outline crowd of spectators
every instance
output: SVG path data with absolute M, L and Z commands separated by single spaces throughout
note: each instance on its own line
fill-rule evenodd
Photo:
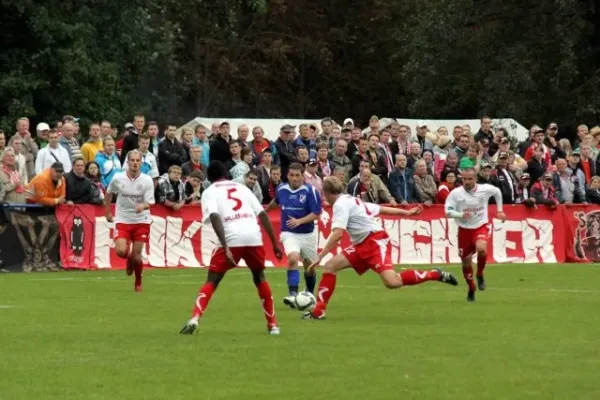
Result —
M 142 172 L 154 178 L 156 202 L 176 210 L 187 204 L 198 204 L 208 184 L 204 171 L 211 160 L 219 160 L 227 166 L 231 179 L 248 186 L 264 205 L 270 202 L 278 185 L 286 181 L 288 168 L 293 162 L 303 165 L 305 180 L 321 192 L 323 178 L 334 175 L 345 181 L 347 193 L 373 203 L 403 205 L 414 203 L 443 204 L 449 193 L 461 185 L 461 171 L 467 168 L 477 169 L 479 183 L 489 183 L 500 188 L 505 204 L 545 205 L 553 208 L 560 204 L 600 203 L 600 127 L 578 126 L 576 140 L 558 139 L 558 125 L 550 122 L 544 129 L 537 125 L 531 126 L 527 140 L 516 142 L 504 128 L 493 128 L 491 119 L 483 116 L 479 131 L 473 133 L 468 125 L 430 130 L 425 120 L 412 127 L 393 121 L 384 127 L 374 115 L 365 130 L 348 117 L 341 126 L 329 118 L 323 119 L 320 124 L 283 125 L 275 141 L 267 139 L 261 127 L 239 126 L 234 138 L 227 121 L 209 126 L 197 125 L 194 130 L 183 128 L 178 138 L 176 125 L 165 125 L 162 130 L 156 122 L 147 123 L 143 115 L 136 114 L 120 133 L 109 121 L 91 124 L 85 136 L 79 129 L 79 119 L 67 115 L 52 128 L 42 121 L 31 134 L 29 119 L 21 118 L 16 122 L 14 135 L 0 131 L 0 202 L 19 204 L 27 202 L 50 206 L 62 204 L 102 204 L 106 187 L 116 173 L 127 169 L 126 153 L 137 148 L 143 153 Z

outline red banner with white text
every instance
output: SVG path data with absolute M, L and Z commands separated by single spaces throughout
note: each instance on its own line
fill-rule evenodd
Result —
M 599 261 L 600 225 L 600 206 L 559 206 L 555 211 L 542 206 L 535 209 L 515 205 L 505 207 L 507 221 L 503 223 L 496 219 L 492 219 L 492 232 L 488 250 L 488 261 L 492 263 L 542 263 Z M 146 266 L 155 267 L 200 267 L 208 265 L 217 240 L 211 227 L 202 224 L 201 209 L 197 206 L 187 206 L 176 212 L 159 205 L 152 207 L 153 223 L 144 254 Z M 403 265 L 420 264 L 440 265 L 460 262 L 457 244 L 457 227 L 454 221 L 446 219 L 442 205 L 426 208 L 420 216 L 402 218 L 383 216 L 378 220 L 390 236 L 393 248 L 392 256 L 394 263 Z M 61 242 L 61 262 L 65 268 L 98 269 L 121 269 L 125 267 L 124 261 L 116 257 L 113 244 L 113 225 L 105 220 L 103 207 L 87 205 L 62 206 L 56 208 L 56 215 L 60 226 Z M 317 247 L 322 249 L 331 231 L 331 208 L 326 207 L 317 222 Z M 263 231 L 268 266 L 286 266 L 287 260 L 276 261 L 266 235 Z M 278 233 L 280 222 L 280 214 L 277 210 L 268 213 Z M 345 236 L 334 254 L 350 243 Z M 495 217 L 495 207 L 491 205 L 490 215 Z

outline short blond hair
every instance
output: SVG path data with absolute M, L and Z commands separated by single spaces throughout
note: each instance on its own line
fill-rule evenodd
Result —
M 338 178 L 334 176 L 328 176 L 323 181 L 323 192 L 334 195 L 343 193 L 345 188 L 345 184 Z

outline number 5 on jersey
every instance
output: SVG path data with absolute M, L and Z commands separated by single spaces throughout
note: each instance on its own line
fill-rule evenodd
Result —
M 237 211 L 241 208 L 243 203 L 242 202 L 239 198 L 235 196 L 236 191 L 237 193 L 237 188 L 232 188 L 227 190 L 227 200 L 231 200 L 235 203 L 234 204 L 232 208 L 233 211 Z

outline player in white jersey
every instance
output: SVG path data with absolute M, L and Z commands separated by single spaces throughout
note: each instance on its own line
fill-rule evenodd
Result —
M 127 276 L 135 272 L 135 281 L 134 288 L 136 292 L 142 291 L 142 274 L 143 268 L 142 253 L 144 245 L 148 240 L 152 221 L 149 209 L 154 202 L 154 184 L 152 179 L 147 175 L 141 173 L 142 154 L 137 150 L 133 150 L 127 154 L 127 160 L 129 167 L 128 171 L 116 173 L 108 186 L 105 198 L 106 218 L 108 222 L 115 222 L 114 236 L 116 253 L 118 257 L 127 258 Z M 113 195 L 117 195 L 114 218 L 111 210 Z
M 448 196 L 445 203 L 445 212 L 447 217 L 456 219 L 458 227 L 458 244 L 462 265 L 463 274 L 468 285 L 468 292 L 467 301 L 471 302 L 475 301 L 475 292 L 476 288 L 473 278 L 472 260 L 474 253 L 477 253 L 477 283 L 480 290 L 485 290 L 486 286 L 483 274 L 487 260 L 487 250 L 490 232 L 488 213 L 488 204 L 491 197 L 495 198 L 497 209 L 497 218 L 504 222 L 506 217 L 503 211 L 502 194 L 497 187 L 487 184 L 476 184 L 477 172 L 473 169 L 467 169 L 462 171 L 463 186 L 455 189 Z
M 277 336 L 280 332 L 275 315 L 272 293 L 264 273 L 265 257 L 261 230 L 256 217 L 258 217 L 269 237 L 276 257 L 281 260 L 282 255 L 271 223 L 263 207 L 247 186 L 225 179 L 227 171 L 224 165 L 218 161 L 212 161 L 207 169 L 207 178 L 212 184 L 202 193 L 202 212 L 204 223 L 210 222 L 221 245 L 213 252 L 206 282 L 200 290 L 196 299 L 191 318 L 180 331 L 181 334 L 192 334 L 197 328 L 200 318 L 204 313 L 213 294 L 227 271 L 236 267 L 241 258 L 245 261 L 253 277 L 267 322 L 267 330 L 269 334 Z
M 337 272 L 352 267 L 360 276 L 370 269 L 379 274 L 383 284 L 387 288 L 393 289 L 423 283 L 427 281 L 438 281 L 457 286 L 457 280 L 449 273 L 438 269 L 428 270 L 419 270 L 407 269 L 397 274 L 394 270 L 391 258 L 391 245 L 389 237 L 381 225 L 375 219 L 379 214 L 408 216 L 421 214 L 422 210 L 421 205 L 407 211 L 402 209 L 382 206 L 370 203 L 365 203 L 360 199 L 344 194 L 344 183 L 336 177 L 327 177 L 323 183 L 323 192 L 328 202 L 333 205 L 332 231 L 325 246 L 310 268 L 316 267 L 329 252 L 336 248 L 344 232 L 347 231 L 352 241 L 352 246 L 344 250 L 325 263 L 323 275 L 319 286 L 316 306 L 312 311 L 304 313 L 303 318 L 308 319 L 324 319 L 327 305 L 335 289 Z

